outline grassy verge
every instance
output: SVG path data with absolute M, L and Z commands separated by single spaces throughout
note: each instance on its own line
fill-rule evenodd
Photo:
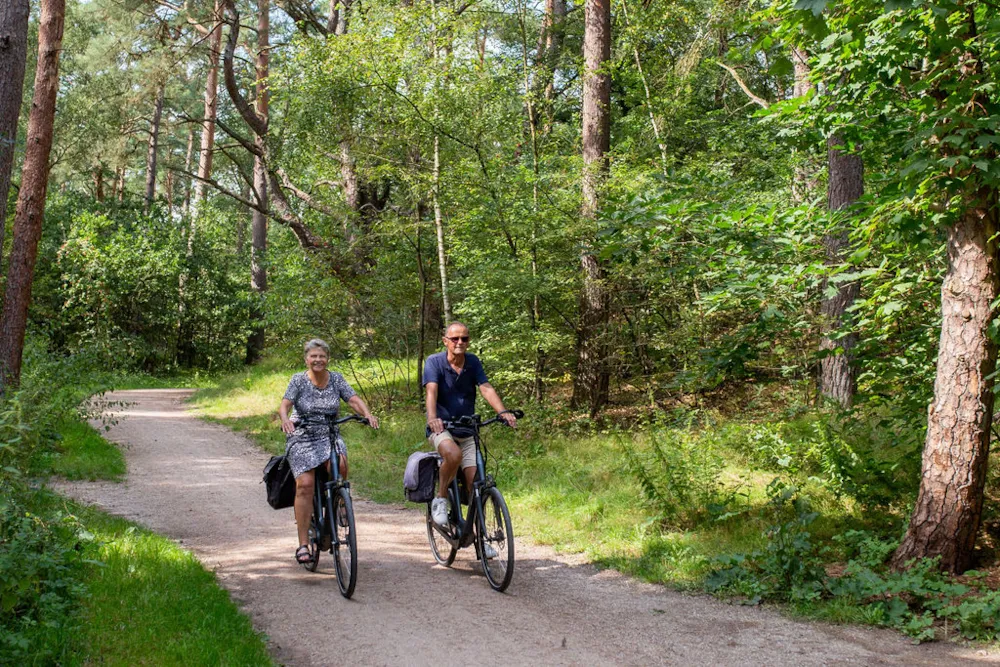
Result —
M 71 504 L 67 509 L 80 519 L 82 529 L 93 538 L 88 550 L 95 563 L 88 567 L 85 581 L 88 592 L 82 606 L 77 632 L 67 640 L 75 664 L 150 665 L 226 664 L 243 665 L 272 665 L 265 642 L 208 571 L 189 553 L 169 540 L 122 519 L 111 517 L 94 509 Z
M 60 423 L 58 449 L 52 457 L 51 464 L 52 472 L 67 479 L 93 481 L 101 479 L 119 481 L 124 477 L 126 470 L 124 455 L 118 447 L 105 439 L 89 424 L 81 420 L 66 419 Z

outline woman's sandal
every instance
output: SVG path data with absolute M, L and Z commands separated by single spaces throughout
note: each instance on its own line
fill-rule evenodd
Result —
M 298 564 L 305 565 L 312 564 L 313 558 L 308 545 L 301 545 L 295 552 L 295 559 Z

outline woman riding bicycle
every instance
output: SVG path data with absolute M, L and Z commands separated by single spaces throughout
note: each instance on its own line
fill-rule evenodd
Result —
M 311 514 L 315 470 L 322 465 L 330 466 L 331 450 L 337 451 L 339 468 L 342 478 L 347 476 L 347 456 L 346 445 L 335 428 L 331 428 L 329 422 L 337 417 L 341 400 L 345 401 L 356 413 L 366 417 L 373 428 L 378 428 L 378 419 L 372 415 L 368 406 L 354 391 L 340 373 L 328 371 L 330 351 L 328 344 L 321 339 L 312 339 L 304 345 L 304 358 L 307 370 L 293 375 L 278 410 L 282 429 L 286 436 L 286 454 L 296 482 L 296 492 L 294 507 L 299 546 L 295 552 L 296 562 L 307 565 L 312 559 L 308 545 L 308 528 Z

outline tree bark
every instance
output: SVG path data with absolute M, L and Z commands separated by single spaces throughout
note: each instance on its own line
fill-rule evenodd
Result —
M 185 157 L 185 172 L 190 175 L 193 159 L 194 135 L 195 137 L 194 125 L 189 127 L 187 147 Z M 195 185 L 194 179 L 187 177 L 186 182 L 184 201 L 183 208 L 185 214 L 190 214 L 192 196 Z
M 257 297 L 257 301 L 251 313 L 253 328 L 248 340 L 246 359 L 247 365 L 259 359 L 264 348 L 265 336 L 263 301 L 267 286 L 267 274 L 266 270 L 268 190 L 266 166 L 263 159 L 266 137 L 257 135 L 255 142 L 261 153 L 254 156 L 254 187 L 260 207 L 253 210 L 251 233 L 251 287 Z M 258 0 L 258 50 L 256 62 L 256 112 L 266 125 L 268 120 L 269 94 L 267 80 L 269 72 L 269 0 Z
M 546 119 L 542 135 L 549 135 L 553 124 L 554 76 L 561 52 L 565 30 L 565 19 L 567 11 L 565 0 L 546 0 L 542 25 L 536 49 L 536 73 L 532 97 L 537 109 L 540 105 L 541 113 L 535 113 L 536 127 L 542 116 Z
M 0 382 L 4 388 L 17 385 L 19 381 L 28 309 L 39 240 L 41 235 L 49 173 L 49 158 L 52 146 L 55 106 L 59 83 L 59 65 L 65 14 L 65 0 L 41 0 L 38 57 L 21 184 L 13 226 L 13 242 L 9 260 L 6 291 L 0 323 Z
M 145 208 L 148 213 L 155 199 L 156 189 L 157 163 L 160 128 L 164 101 L 165 85 L 161 83 L 158 87 L 155 101 L 153 114 L 150 125 L 147 156 L 145 199 Z
M 798 159 L 794 168 L 792 186 L 792 203 L 797 205 L 805 202 L 812 198 L 818 187 L 818 175 L 819 169 L 807 152 Z M 808 55 L 802 48 L 792 46 L 791 51 L 791 57 L 794 69 L 794 76 L 793 95 L 797 98 L 807 95 L 812 89 L 813 83 L 809 80 L 810 70 L 808 63 Z
M 907 532 L 892 560 L 893 567 L 904 567 L 911 559 L 940 556 L 940 569 L 951 572 L 962 572 L 972 564 L 974 546 L 980 523 L 987 468 L 994 400 L 992 376 L 996 367 L 997 347 L 991 335 L 992 305 L 1000 290 L 998 275 L 996 235 L 998 231 L 997 192 L 983 188 L 971 196 L 967 209 L 948 231 L 948 269 L 942 288 L 942 328 L 938 355 L 934 399 L 929 409 L 920 490 Z
M 27 36 L 29 17 L 29 0 L 5 0 L 0 6 L 0 254 L 2 254 L 7 207 L 15 150 L 18 123 L 21 111 L 26 64 Z
M 218 74 L 222 35 L 222 9 L 221 0 L 216 0 L 212 16 L 213 24 L 208 38 L 209 50 L 209 67 L 206 79 L 204 98 L 204 107 L 199 157 L 198 179 L 194 187 L 193 206 L 196 214 L 200 204 L 204 198 L 206 184 L 211 175 L 212 168 L 218 100 Z M 194 225 L 192 221 L 190 234 L 194 232 Z
M 432 201 L 437 241 L 437 249 L 443 308 L 446 322 L 450 323 L 453 319 L 449 294 L 447 272 L 447 259 L 442 212 L 440 204 L 440 154 L 439 149 L 440 141 L 439 136 L 435 133 L 434 140 L 433 182 L 432 193 Z
M 849 332 L 834 340 L 830 335 L 850 323 L 848 310 L 860 294 L 860 282 L 853 281 L 839 285 L 836 296 L 828 297 L 824 286 L 821 308 L 823 335 L 820 345 L 820 351 L 830 351 L 821 359 L 819 381 L 821 394 L 846 408 L 851 405 L 856 389 L 856 373 L 853 350 L 859 340 L 856 332 Z M 833 134 L 828 139 L 828 208 L 832 213 L 850 206 L 862 196 L 864 187 L 862 159 L 859 155 L 843 151 L 843 141 L 839 135 Z M 825 235 L 823 242 L 825 248 L 827 264 L 833 266 L 841 264 L 848 246 L 848 236 L 846 230 Z
M 102 203 L 104 199 L 104 186 L 103 165 L 99 163 L 94 168 L 93 174 L 94 182 L 95 200 Z
M 595 228 L 599 202 L 599 192 L 607 174 L 610 143 L 610 76 L 602 69 L 610 58 L 611 28 L 609 0 L 587 0 L 585 5 L 584 70 L 582 114 L 583 167 L 581 216 Z M 604 335 L 608 317 L 608 297 L 602 268 L 594 252 L 592 233 L 583 242 L 581 261 L 583 277 L 577 338 L 577 362 L 571 403 L 576 407 L 587 405 L 593 416 L 607 403 L 609 383 Z

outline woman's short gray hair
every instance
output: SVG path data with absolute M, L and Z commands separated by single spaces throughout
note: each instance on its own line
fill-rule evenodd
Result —
M 304 348 L 304 354 L 307 355 L 313 348 L 321 348 L 326 354 L 328 358 L 330 355 L 330 347 L 323 339 L 314 338 L 305 343 Z

